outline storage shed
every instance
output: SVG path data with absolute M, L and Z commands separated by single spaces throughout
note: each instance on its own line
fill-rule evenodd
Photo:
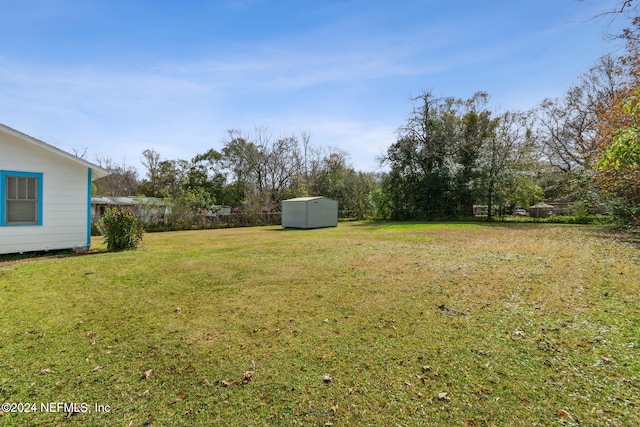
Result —
M 534 218 L 546 218 L 552 216 L 554 207 L 546 204 L 542 202 L 536 204 L 530 208 L 530 216 Z
M 108 175 L 108 171 L 98 166 L 6 126 L 0 123 L 0 254 L 67 249 L 85 250 L 90 246 L 91 214 L 91 193 L 93 180 Z
M 282 201 L 282 226 L 288 228 L 296 228 L 305 229 L 329 227 L 334 227 L 338 225 L 338 201 L 321 196 L 315 197 L 305 197 L 286 200 Z

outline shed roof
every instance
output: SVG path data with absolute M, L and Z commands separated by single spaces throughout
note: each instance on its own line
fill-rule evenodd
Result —
M 284 202 L 293 201 L 303 201 L 301 202 L 315 200 L 320 199 L 324 199 L 333 200 L 323 196 L 313 196 L 311 197 L 301 197 L 285 200 L 284 201 Z
M 532 208 L 547 209 L 552 208 L 554 207 L 543 202 L 539 202 L 532 206 Z
M 0 131 L 13 136 L 25 142 L 60 156 L 66 159 L 82 165 L 91 169 L 92 171 L 92 180 L 98 179 L 109 175 L 109 172 L 101 167 L 62 150 L 35 138 L 0 123 Z

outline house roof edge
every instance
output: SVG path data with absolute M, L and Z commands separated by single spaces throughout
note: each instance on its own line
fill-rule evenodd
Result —
M 68 160 L 75 162 L 92 169 L 92 180 L 98 179 L 106 176 L 110 174 L 107 170 L 93 163 L 83 159 L 47 143 L 26 134 L 1 123 L 0 124 L 0 130 L 31 144 L 67 159 Z

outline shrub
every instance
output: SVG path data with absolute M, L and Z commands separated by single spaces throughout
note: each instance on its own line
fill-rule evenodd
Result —
M 613 201 L 610 206 L 610 209 L 614 218 L 614 223 L 620 227 L 627 227 L 640 226 L 640 206 L 634 206 L 623 200 L 619 199 Z
M 141 244 L 143 233 L 143 226 L 140 220 L 132 213 L 119 207 L 107 209 L 103 218 L 99 223 L 99 228 L 102 235 L 104 235 L 105 242 L 109 251 L 118 251 L 131 249 L 135 249 Z

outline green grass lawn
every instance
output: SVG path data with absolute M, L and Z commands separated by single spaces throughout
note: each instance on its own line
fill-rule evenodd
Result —
M 458 224 L 342 223 L 336 228 L 313 230 L 285 230 L 269 227 L 147 234 L 139 251 L 0 262 L 0 402 L 29 403 L 30 414 L 16 404 L 0 413 L 1 426 L 211 426 L 309 425 L 432 426 L 640 426 L 640 252 L 637 245 L 601 227 L 534 224 Z M 80 412 L 65 414 L 70 403 L 76 403 Z

